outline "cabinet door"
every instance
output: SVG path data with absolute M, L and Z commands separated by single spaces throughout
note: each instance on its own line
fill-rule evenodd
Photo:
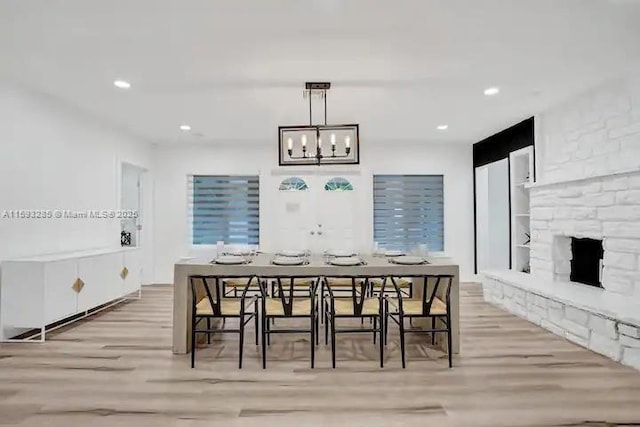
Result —
M 81 258 L 78 262 L 78 276 L 84 283 L 84 287 L 78 294 L 78 311 L 84 311 L 106 303 L 121 296 L 123 291 L 123 281 L 120 276 L 122 265 L 122 253 L 115 253 L 113 254 L 106 254 L 93 257 Z
M 137 251 L 126 251 L 123 258 L 124 260 L 123 264 L 127 269 L 127 274 L 124 280 L 124 288 L 123 293 L 126 295 L 137 291 L 141 288 L 142 266 L 140 258 L 140 253 Z
M 47 324 L 60 320 L 73 315 L 77 312 L 77 293 L 73 290 L 73 285 L 77 278 L 77 260 L 71 259 L 69 260 L 57 261 L 46 263 L 44 269 L 44 317 Z
M 38 262 L 14 262 L 8 261 L 2 263 L 1 269 L 0 306 L 0 339 L 8 339 L 32 329 L 40 329 L 45 323 L 44 317 L 43 278 L 43 265 Z

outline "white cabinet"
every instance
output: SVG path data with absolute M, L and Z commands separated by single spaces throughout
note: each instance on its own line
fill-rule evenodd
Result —
M 40 331 L 39 339 L 44 340 L 44 333 L 47 326 L 77 315 L 82 315 L 96 308 L 121 299 L 129 295 L 140 291 L 141 279 L 141 266 L 139 250 L 130 248 L 123 249 L 88 251 L 48 255 L 4 261 L 1 266 L 0 289 L 0 340 L 6 341 L 18 336 Z
M 529 185 L 534 182 L 533 147 L 529 146 L 514 152 L 510 153 L 511 215 L 512 269 L 521 272 L 530 273 L 530 192 Z

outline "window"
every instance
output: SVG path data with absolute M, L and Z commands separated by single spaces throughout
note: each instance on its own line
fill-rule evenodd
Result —
M 303 191 L 308 190 L 308 186 L 304 180 L 298 177 L 291 177 L 285 179 L 280 183 L 279 187 L 279 191 Z
M 352 191 L 353 187 L 351 183 L 344 178 L 337 177 L 331 179 L 327 181 L 324 187 L 325 191 Z
M 444 251 L 444 228 L 443 175 L 374 175 L 373 193 L 374 201 L 374 240 L 382 247 L 389 249 L 410 250 L 426 243 L 430 251 Z
M 227 244 L 254 245 L 259 244 L 259 176 L 206 176 L 198 175 L 191 177 L 191 192 L 192 244 L 197 245 L 214 245 L 219 241 L 223 241 Z

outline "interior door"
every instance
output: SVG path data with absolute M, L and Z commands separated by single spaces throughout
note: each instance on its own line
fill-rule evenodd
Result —
M 136 247 L 140 244 L 139 239 L 141 203 L 141 193 L 142 169 L 132 165 L 123 162 L 121 172 L 121 203 L 120 205 L 122 210 L 136 212 L 137 216 L 127 216 L 121 220 L 121 230 L 125 232 L 130 233 L 131 239 L 129 246 Z
M 509 184 L 509 178 L 508 159 L 504 159 L 476 169 L 476 220 L 477 242 L 477 256 L 478 272 L 489 269 L 509 269 L 510 259 Z

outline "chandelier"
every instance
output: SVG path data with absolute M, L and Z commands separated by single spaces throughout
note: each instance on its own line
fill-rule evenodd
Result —
M 328 82 L 306 82 L 304 96 L 309 102 L 309 125 L 279 126 L 279 162 L 280 166 L 295 165 L 348 164 L 359 164 L 359 124 L 351 124 L 331 125 L 327 124 L 327 92 L 332 85 Z M 313 124 L 313 98 L 322 100 L 324 112 L 324 124 Z

